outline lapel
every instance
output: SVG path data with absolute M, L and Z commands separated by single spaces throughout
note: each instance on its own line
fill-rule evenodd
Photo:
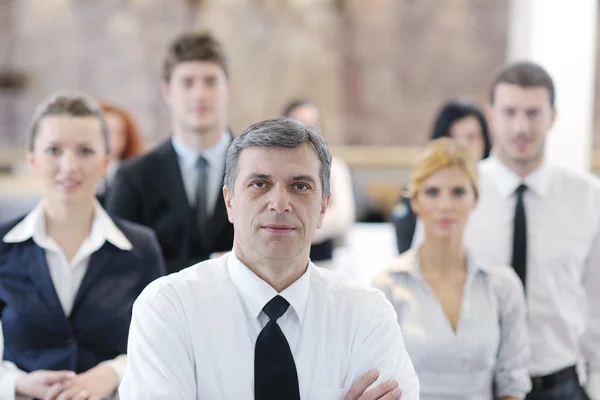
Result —
M 114 255 L 120 250 L 108 242 L 105 242 L 102 247 L 91 255 L 87 269 L 80 286 L 75 297 L 71 314 L 72 315 L 87 293 L 93 286 L 99 282 L 99 274 L 103 272 L 107 272 L 107 268 L 109 268 L 110 262 Z
M 20 255 L 24 266 L 27 265 L 28 272 L 33 283 L 34 284 L 50 310 L 60 315 L 65 315 L 51 278 L 46 258 L 44 249 L 38 246 L 32 240 L 26 245 L 20 246 L 23 250 Z
M 157 164 L 156 173 L 159 178 L 153 181 L 160 186 L 156 189 L 163 194 L 169 206 L 169 210 L 173 212 L 176 218 L 185 229 L 186 233 L 189 220 L 190 206 L 184 186 L 177 156 L 170 139 L 157 150 L 160 160 Z

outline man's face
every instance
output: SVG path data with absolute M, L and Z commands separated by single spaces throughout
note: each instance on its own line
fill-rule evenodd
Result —
M 163 84 L 163 95 L 170 108 L 176 129 L 187 131 L 204 132 L 218 130 L 226 124 L 227 118 L 227 110 L 229 95 L 229 88 L 227 78 L 223 69 L 216 63 L 208 61 L 189 61 L 177 64 L 174 68 L 169 82 Z
M 237 175 L 233 192 L 224 187 L 224 192 L 229 219 L 234 225 L 235 236 L 234 243 L 238 255 L 242 258 L 267 262 L 305 256 L 308 261 L 311 242 L 317 228 L 321 227 L 322 221 L 329 202 L 329 195 L 323 200 L 320 176 L 320 163 L 312 146 L 307 143 L 295 149 L 250 147 L 243 150 L 239 159 Z
M 527 88 L 512 84 L 501 83 L 496 86 L 494 94 L 494 102 L 488 110 L 488 115 L 493 136 L 494 150 L 503 161 L 514 164 L 525 166 L 538 163 L 543 159 L 546 136 L 555 119 L 555 111 L 551 104 L 549 91 L 544 87 L 533 87 Z

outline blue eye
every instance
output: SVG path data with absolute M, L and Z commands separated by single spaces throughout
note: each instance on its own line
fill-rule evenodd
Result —
M 50 146 L 44 151 L 48 154 L 53 155 L 57 155 L 60 153 L 60 149 L 58 147 L 54 146 Z

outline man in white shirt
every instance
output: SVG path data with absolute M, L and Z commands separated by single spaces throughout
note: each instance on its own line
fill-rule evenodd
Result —
M 529 326 L 532 349 L 530 368 L 533 389 L 527 400 L 582 399 L 600 400 L 600 189 L 591 174 L 576 173 L 548 162 L 544 159 L 545 138 L 555 119 L 553 80 L 541 66 L 522 61 L 509 66 L 500 72 L 491 89 L 491 103 L 488 113 L 494 144 L 492 157 L 480 163 L 480 193 L 478 207 L 471 216 L 466 235 L 467 246 L 475 258 L 486 265 L 511 264 L 525 285 L 529 316 Z M 583 358 L 588 378 L 585 390 L 580 387 L 576 366 Z
M 355 284 L 342 276 L 316 267 L 309 260 L 310 244 L 315 232 L 321 225 L 329 202 L 331 155 L 317 128 L 305 126 L 289 118 L 278 118 L 252 125 L 228 149 L 224 194 L 229 219 L 234 225 L 234 251 L 218 259 L 207 261 L 150 284 L 135 303 L 128 347 L 128 363 L 120 391 L 121 399 L 186 399 L 201 398 L 226 399 L 394 399 L 415 400 L 419 398 L 419 383 L 406 350 L 394 310 L 381 292 Z M 372 368 L 379 372 L 378 386 L 363 393 L 374 380 L 366 375 Z

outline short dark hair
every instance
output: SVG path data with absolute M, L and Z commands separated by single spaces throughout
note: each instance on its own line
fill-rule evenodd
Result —
M 212 62 L 218 65 L 224 72 L 227 78 L 229 76 L 228 72 L 227 61 L 221 45 L 210 33 L 204 32 L 200 33 L 188 32 L 179 36 L 172 42 L 167 51 L 163 66 L 163 78 L 165 82 L 169 82 L 174 68 L 180 63 L 191 61 L 201 61 Z
M 501 70 L 494 80 L 491 87 L 490 94 L 490 101 L 492 105 L 494 102 L 495 89 L 499 84 L 504 83 L 515 85 L 525 88 L 543 87 L 547 89 L 549 93 L 551 107 L 555 106 L 555 89 L 553 80 L 546 70 L 539 65 L 532 62 L 522 61 L 509 65 Z
M 483 158 L 488 158 L 491 148 L 491 142 L 488 125 L 482 112 L 477 105 L 471 102 L 459 100 L 450 100 L 443 105 L 437 115 L 430 137 L 431 141 L 443 137 L 450 137 L 450 130 L 452 125 L 457 121 L 470 116 L 474 117 L 479 121 L 484 142 L 484 149 Z
M 297 148 L 304 144 L 311 144 L 320 163 L 320 175 L 322 190 L 322 198 L 326 197 L 330 192 L 331 154 L 325 141 L 316 127 L 306 126 L 291 118 L 285 117 L 279 117 L 263 121 L 250 126 L 239 136 L 235 138 L 229 147 L 226 158 L 226 168 L 224 182 L 226 187 L 233 193 L 234 186 L 238 171 L 239 157 L 244 149 L 250 147 L 281 148 L 292 149 Z
M 288 102 L 284 108 L 281 116 L 290 117 L 294 110 L 297 108 L 304 106 L 311 106 L 316 107 L 316 105 L 311 101 L 307 99 L 303 98 L 297 98 Z
M 104 140 L 106 153 L 110 152 L 110 139 L 109 131 L 104 114 L 97 103 L 89 96 L 83 93 L 73 92 L 57 92 L 52 95 L 37 107 L 30 126 L 28 148 L 30 152 L 34 151 L 35 142 L 37 137 L 37 132 L 40 121 L 45 117 L 54 116 L 87 117 L 94 117 L 98 119 L 100 123 L 102 136 Z

